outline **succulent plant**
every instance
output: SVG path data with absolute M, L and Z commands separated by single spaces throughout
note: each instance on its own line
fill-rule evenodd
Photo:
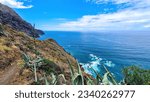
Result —
M 37 71 L 38 69 L 42 64 L 43 59 L 41 57 L 37 56 L 37 58 L 33 59 L 31 59 L 31 57 L 24 53 L 23 54 L 23 58 L 25 62 L 25 65 L 32 69 L 33 72 L 34 70 L 35 82 L 37 82 L 38 81 L 37 76 Z
M 58 80 L 58 84 L 62 85 L 66 85 L 67 82 L 65 78 L 64 74 L 59 74 L 57 80 Z
M 103 66 L 106 71 L 107 77 L 109 77 L 110 80 L 113 85 L 118 85 L 117 81 L 115 79 L 109 70 L 103 65 Z
M 107 85 L 112 85 L 112 84 L 109 80 L 108 78 L 109 72 L 106 72 L 103 77 L 102 84 Z
M 88 77 L 84 80 L 86 80 L 86 84 L 89 85 L 95 85 L 95 84 L 94 80 L 92 80 L 87 76 Z
M 92 68 L 91 68 L 94 72 L 96 75 L 96 84 L 98 85 L 102 82 L 103 78 L 101 76 L 97 71 Z
M 75 85 L 84 85 L 84 80 L 80 66 L 78 62 L 79 61 L 76 61 L 78 66 L 77 67 L 78 72 L 74 72 L 74 70 L 69 60 L 68 60 L 70 68 L 71 76 L 72 84 Z

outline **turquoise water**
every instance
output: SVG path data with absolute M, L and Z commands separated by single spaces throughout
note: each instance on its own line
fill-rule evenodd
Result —
M 121 80 L 123 76 L 121 72 L 123 67 L 133 65 L 137 65 L 142 67 L 146 69 L 150 69 L 150 32 L 100 32 L 101 33 L 89 32 L 84 33 L 78 32 L 66 32 L 54 31 L 50 31 L 48 32 L 44 32 L 47 33 L 39 38 L 40 40 L 44 40 L 50 38 L 52 38 L 58 42 L 63 48 L 74 56 L 83 66 L 86 72 L 92 75 L 95 77 L 94 73 L 91 71 L 90 67 L 94 68 L 96 70 L 100 73 L 104 73 L 104 69 L 100 65 L 103 64 L 113 73 L 116 78 L 116 79 Z

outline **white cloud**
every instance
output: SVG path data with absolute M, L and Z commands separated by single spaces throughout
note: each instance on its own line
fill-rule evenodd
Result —
M 21 2 L 16 0 L 0 0 L 0 4 L 1 3 L 13 8 L 18 8 L 22 9 L 31 8 L 34 6 L 30 5 L 25 6 L 24 3 L 25 2 Z
M 149 30 L 150 26 L 150 0 L 88 0 L 86 1 L 91 1 L 97 3 L 106 3 L 111 1 L 113 3 L 117 5 L 120 4 L 125 3 L 129 3 L 131 6 L 127 8 L 120 10 L 121 9 L 117 9 L 119 10 L 113 13 L 104 14 L 90 15 L 86 15 L 73 21 L 68 21 L 51 26 L 51 25 L 46 27 L 47 30 L 62 30 L 79 31 L 91 31 L 114 30 Z
M 145 26 L 145 24 L 150 23 L 150 15 L 149 11 L 145 11 L 143 14 L 143 11 L 135 11 L 128 10 L 124 11 L 120 11 L 115 13 L 105 14 L 83 16 L 83 17 L 75 21 L 68 22 L 60 24 L 59 24 L 57 28 L 63 28 L 67 30 L 72 30 L 87 31 L 87 30 L 91 31 L 110 30 L 134 30 L 139 29 L 139 30 Z
M 143 27 L 147 28 L 150 28 L 150 24 L 146 25 Z
M 144 0 L 86 0 L 86 2 L 92 2 L 97 4 L 101 4 L 110 2 L 116 4 L 129 3 L 136 3 Z

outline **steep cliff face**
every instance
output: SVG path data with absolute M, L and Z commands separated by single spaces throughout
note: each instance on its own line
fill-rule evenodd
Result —
M 36 70 L 39 83 L 37 84 L 43 84 L 41 80 L 45 77 L 50 80 L 53 79 L 57 79 L 55 78 L 57 75 L 58 82 L 57 80 L 57 84 L 71 84 L 70 71 L 69 65 L 68 64 L 68 60 L 69 60 L 74 70 L 77 71 L 77 64 L 75 59 L 70 55 L 60 46 L 53 39 L 49 39 L 44 41 L 37 40 L 32 37 L 34 33 L 32 32 L 34 28 L 30 24 L 25 21 L 17 14 L 10 8 L 4 5 L 0 4 L 0 84 L 35 84 L 33 69 L 29 68 L 29 66 L 25 66 L 25 61 L 23 57 L 23 54 L 29 55 L 31 59 L 35 59 L 38 55 L 39 56 L 44 59 L 44 64 Z M 37 30 L 35 30 L 37 36 L 39 35 L 39 31 L 41 35 L 41 31 Z
M 52 72 L 56 75 L 58 75 L 63 74 L 66 80 L 67 80 L 67 84 L 69 84 L 71 83 L 70 76 L 70 69 L 68 63 L 68 59 L 76 71 L 77 65 L 76 60 L 70 55 L 60 46 L 52 39 L 44 40 L 46 41 L 41 41 L 34 39 L 23 32 L 19 32 L 9 26 L 5 25 L 1 25 L 1 28 L 4 30 L 1 30 L 0 41 L 0 84 L 33 84 L 34 82 L 34 74 L 31 68 L 24 66 L 25 64 L 25 62 L 23 58 L 23 53 L 24 53 L 32 58 L 30 59 L 37 57 L 37 55 L 47 60 L 48 62 L 48 64 L 44 66 L 37 70 L 37 76 L 40 78 L 42 78 L 46 73 L 47 70 L 50 75 L 50 72 Z
M 44 33 L 43 31 L 39 30 L 33 28 L 31 24 L 23 20 L 17 13 L 7 6 L 0 3 L 0 23 L 2 24 L 11 26 L 13 28 L 18 31 L 24 32 L 29 35 L 32 36 L 38 37 L 40 35 Z

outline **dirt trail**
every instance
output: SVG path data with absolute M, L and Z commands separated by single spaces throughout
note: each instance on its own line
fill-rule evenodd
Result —
M 0 85 L 8 85 L 10 82 L 15 76 L 18 70 L 17 65 L 16 67 L 16 63 L 11 64 L 13 65 L 8 66 L 7 70 L 5 71 L 4 72 L 1 76 L 0 74 Z

